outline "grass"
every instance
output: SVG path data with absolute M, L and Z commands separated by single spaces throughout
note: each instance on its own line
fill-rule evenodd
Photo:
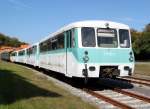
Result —
M 43 77 L 41 77 L 35 74 L 36 73 L 22 66 L 11 63 L 4 62 L 0 61 L 0 109 L 95 109 L 97 108 L 84 102 L 78 97 L 74 96 L 65 90 L 53 84 L 53 82 L 47 80 Z
M 140 63 L 136 63 L 135 66 L 135 70 L 134 74 L 138 74 L 143 75 L 150 76 L 150 63 L 146 63 L 142 62 Z

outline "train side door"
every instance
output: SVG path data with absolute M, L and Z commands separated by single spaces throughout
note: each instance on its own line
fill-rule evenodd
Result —
M 69 55 L 72 50 L 72 32 L 73 31 L 70 30 L 66 31 L 66 76 L 72 76 L 68 73 L 70 73 L 70 71 L 69 68 L 70 70 L 69 66 L 70 60 L 70 56 Z

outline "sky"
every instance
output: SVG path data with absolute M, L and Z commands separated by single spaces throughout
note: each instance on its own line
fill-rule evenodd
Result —
M 87 20 L 108 20 L 123 23 L 129 25 L 131 29 L 132 28 L 137 29 L 135 30 L 141 31 L 143 30 L 145 25 L 149 23 L 150 23 L 150 0 L 0 0 L 0 33 L 13 37 L 17 37 L 19 40 L 24 41 L 31 44 L 39 41 L 43 38 L 56 31 L 63 26 L 70 23 L 78 21 Z

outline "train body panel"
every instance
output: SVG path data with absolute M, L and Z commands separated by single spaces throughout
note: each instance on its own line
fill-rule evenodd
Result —
M 128 48 L 130 49 L 124 49 L 112 48 L 114 49 L 110 48 L 87 48 L 89 49 L 85 48 L 79 48 L 75 50 L 74 49 L 73 53 L 76 59 L 79 63 L 83 63 L 83 59 L 85 51 L 89 52 L 88 53 L 89 60 L 88 63 L 111 63 L 109 64 L 114 63 L 130 63 L 132 62 L 133 64 L 134 60 L 132 61 L 130 61 L 131 55 L 134 59 L 134 57 L 132 49 Z M 132 53 L 132 55 L 129 54 Z
M 36 55 L 29 55 L 31 56 L 27 56 L 26 62 L 27 64 L 35 66 L 36 64 L 37 58 L 36 60 Z
M 39 54 L 39 67 L 40 67 L 51 70 L 65 74 L 66 72 L 66 55 L 65 50 L 60 50 L 58 51 L 46 53 L 43 53 Z
M 108 49 L 94 48 L 90 49 L 84 48 L 86 49 L 81 48 L 77 49 L 74 49 L 72 52 L 68 53 L 67 58 L 69 59 L 68 64 L 67 66 L 69 70 L 68 71 L 73 73 L 71 76 L 83 77 L 82 71 L 85 67 L 85 63 L 84 63 L 83 59 L 85 55 L 84 52 L 87 51 L 88 53 L 88 57 L 89 59 L 87 63 L 86 62 L 89 74 L 88 76 L 91 77 L 99 77 L 101 72 L 100 71 L 101 66 L 114 66 L 118 69 L 120 70 L 120 76 L 128 76 L 130 72 L 132 74 L 134 70 L 134 60 L 131 60 L 131 58 L 135 58 L 134 57 L 133 53 L 131 56 L 132 49 L 121 50 L 115 49 Z M 94 71 L 90 71 L 89 68 L 91 67 L 95 67 L 95 69 Z M 127 68 L 128 67 L 131 71 L 126 70 L 125 67 Z M 75 66 L 75 70 L 74 68 Z M 75 72 L 74 74 L 73 72 Z M 77 69 L 79 70 L 76 70 Z

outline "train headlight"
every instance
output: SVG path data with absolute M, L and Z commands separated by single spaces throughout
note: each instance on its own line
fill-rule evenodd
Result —
M 83 58 L 84 63 L 87 63 L 89 61 L 88 52 L 89 51 L 86 51 L 84 52 L 85 56 Z
M 95 71 L 96 70 L 95 66 L 90 66 L 89 69 L 91 71 Z
M 132 51 L 128 54 L 130 55 L 129 61 L 132 62 L 134 61 L 134 59 Z
M 133 58 L 134 57 L 130 56 L 129 61 L 132 62 L 133 62 Z

